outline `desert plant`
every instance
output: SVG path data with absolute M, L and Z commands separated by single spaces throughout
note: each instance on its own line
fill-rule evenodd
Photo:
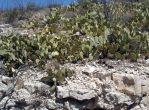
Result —
M 148 12 L 149 8 L 144 6 L 144 4 L 140 3 L 136 3 L 132 4 L 133 16 L 131 22 L 125 22 L 120 18 L 118 13 L 112 17 L 111 21 L 107 20 L 104 12 L 104 4 L 99 4 L 88 2 L 85 4 L 80 4 L 76 3 L 66 7 L 61 7 L 53 8 L 49 9 L 49 15 L 44 17 L 40 21 L 32 20 L 27 23 L 22 27 L 26 28 L 30 28 L 39 31 L 33 36 L 11 35 L 7 37 L 1 35 L 0 42 L 0 54 L 3 58 L 6 65 L 10 71 L 11 67 L 16 68 L 22 64 L 29 63 L 38 65 L 38 67 L 44 68 L 47 61 L 48 60 L 56 59 L 59 63 L 64 63 L 69 62 L 76 63 L 77 61 L 81 61 L 85 59 L 91 60 L 98 56 L 102 55 L 102 58 L 108 57 L 109 54 L 111 54 L 117 59 L 121 59 L 128 58 L 133 61 L 136 61 L 140 54 L 144 55 L 148 57 L 149 50 L 148 43 L 148 38 L 149 34 L 148 31 L 142 31 L 141 25 L 148 20 L 149 16 Z M 116 13 L 116 11 L 123 13 L 129 12 L 129 4 L 108 4 L 108 7 L 112 10 L 112 15 Z M 64 13 L 70 11 L 76 16 L 72 17 L 66 17 Z M 84 11 L 84 7 L 88 7 L 85 9 Z

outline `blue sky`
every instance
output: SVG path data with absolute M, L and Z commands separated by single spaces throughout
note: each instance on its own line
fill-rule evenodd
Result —
M 29 3 L 35 3 L 41 6 L 45 6 L 50 3 L 55 3 L 60 4 L 67 5 L 74 2 L 76 0 L 0 0 L 0 9 L 12 8 L 17 6 L 21 6 L 25 5 Z

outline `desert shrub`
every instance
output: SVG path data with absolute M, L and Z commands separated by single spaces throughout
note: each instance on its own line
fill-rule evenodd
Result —
M 15 8 L 13 9 L 11 9 L 4 12 L 4 17 L 6 18 L 6 22 L 9 23 L 13 22 L 13 21 L 17 20 L 17 17 L 19 20 L 22 15 L 23 12 L 24 14 L 23 9 Z
M 2 56 L 8 69 L 11 70 L 12 67 L 16 69 L 19 65 L 27 63 L 30 64 L 35 64 L 43 68 L 48 60 L 55 59 L 60 63 L 72 62 L 75 63 L 78 61 L 83 61 L 84 59 L 91 60 L 98 58 L 107 58 L 111 54 L 117 59 L 130 59 L 131 61 L 135 61 L 139 58 L 140 54 L 144 55 L 144 56 L 148 57 L 149 53 L 148 41 L 149 33 L 148 31 L 143 29 L 144 23 L 146 24 L 149 18 L 149 7 L 144 7 L 143 3 L 137 3 L 131 4 L 133 15 L 131 18 L 131 22 L 129 21 L 125 21 L 121 17 L 126 13 L 130 13 L 130 4 L 108 4 L 108 6 L 111 11 L 111 16 L 112 16 L 111 20 L 105 19 L 106 17 L 104 11 L 104 4 L 88 3 L 87 1 L 86 5 L 78 4 L 80 3 L 73 4 L 67 7 L 61 7 L 53 8 L 49 9 L 49 15 L 44 17 L 39 21 L 32 20 L 27 23 L 21 27 L 27 28 L 31 28 L 34 30 L 38 30 L 38 32 L 33 36 L 11 35 L 7 37 L 2 36 L 0 40 L 0 56 Z M 70 17 L 65 16 L 66 12 L 70 12 L 76 16 Z
M 66 77 L 72 77 L 70 76 L 74 75 L 75 72 L 74 71 L 62 66 L 63 65 L 58 64 L 60 63 L 55 60 L 53 60 L 49 61 L 46 65 L 46 70 L 48 74 L 48 76 L 47 77 L 43 77 L 41 80 L 42 82 L 50 85 L 52 87 L 60 84 L 62 84 L 60 83 L 64 81 Z
M 15 8 L 4 10 L 3 11 L 1 15 L 3 16 L 0 18 L 4 18 L 6 23 L 13 23 L 15 21 L 27 19 L 32 15 L 30 15 L 31 11 L 32 13 L 41 9 L 43 9 L 41 7 L 36 5 L 37 4 L 31 3 L 30 3 L 25 6 L 19 6 Z

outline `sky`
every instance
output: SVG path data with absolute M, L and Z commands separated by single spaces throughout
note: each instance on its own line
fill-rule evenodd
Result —
M 11 8 L 19 6 L 23 6 L 29 3 L 34 3 L 41 6 L 46 6 L 47 4 L 54 3 L 66 5 L 70 5 L 69 4 L 74 2 L 76 0 L 0 0 L 0 9 L 4 9 Z

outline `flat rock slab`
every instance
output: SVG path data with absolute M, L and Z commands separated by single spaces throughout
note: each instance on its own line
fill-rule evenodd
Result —
M 61 99 L 70 98 L 78 100 L 78 101 L 89 100 L 94 98 L 97 97 L 97 93 L 93 90 L 87 89 L 74 89 L 76 88 L 72 89 L 69 89 L 69 86 L 65 87 L 58 86 L 57 89 L 57 98 Z

